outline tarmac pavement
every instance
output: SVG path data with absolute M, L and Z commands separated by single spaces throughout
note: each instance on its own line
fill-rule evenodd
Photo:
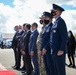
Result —
M 14 54 L 12 49 L 0 49 L 0 71 L 3 70 L 12 70 L 18 75 L 24 75 L 20 72 L 22 71 L 15 70 L 11 67 L 14 65 Z M 66 65 L 66 75 L 76 75 L 76 68 L 69 67 Z M 70 64 L 69 63 L 67 58 L 67 54 L 66 56 L 66 64 Z M 21 66 L 23 62 L 21 60 Z M 75 60 L 76 61 L 76 58 L 75 56 Z M 75 61 L 75 64 L 76 64 L 76 62 Z

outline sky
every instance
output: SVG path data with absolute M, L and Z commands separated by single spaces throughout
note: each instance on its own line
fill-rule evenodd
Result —
M 29 23 L 32 24 L 33 22 L 37 22 L 38 24 L 38 28 L 39 32 L 42 26 L 41 24 L 40 26 L 39 20 L 40 20 L 39 18 L 42 14 L 45 10 L 46 11 L 50 12 L 50 11 L 52 8 L 52 4 L 54 3 L 63 7 L 65 10 L 62 14 L 61 17 L 65 20 L 67 27 L 68 30 L 72 30 L 74 34 L 75 32 L 76 34 L 76 0 L 0 0 L 0 32 L 2 33 L 6 33 L 4 32 L 9 33 L 13 33 L 14 31 L 14 26 L 17 25 L 21 25 L 25 23 Z

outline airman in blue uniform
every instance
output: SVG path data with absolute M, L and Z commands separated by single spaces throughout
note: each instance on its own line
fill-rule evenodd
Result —
M 51 52 L 50 45 L 50 41 L 49 43 L 50 39 L 50 31 L 53 24 L 52 23 L 52 15 L 48 12 L 44 12 L 43 14 L 44 18 L 43 22 L 44 22 L 46 26 L 45 27 L 42 33 L 42 39 L 41 48 L 41 52 L 43 56 L 43 60 L 44 62 L 47 75 L 54 75 L 53 68 L 53 66 L 52 57 L 50 53 Z
M 52 56 L 54 64 L 54 69 L 55 75 L 66 75 L 65 66 L 65 57 L 66 53 L 67 41 L 68 36 L 67 33 L 67 29 L 65 21 L 60 17 L 60 16 L 64 10 L 63 8 L 55 4 L 53 4 L 53 9 L 51 10 L 57 14 L 54 15 L 55 21 L 51 29 L 50 39 L 51 51 Z

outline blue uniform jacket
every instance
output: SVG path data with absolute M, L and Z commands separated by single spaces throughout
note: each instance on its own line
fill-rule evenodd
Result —
M 29 47 L 29 51 L 36 51 L 37 49 L 37 45 L 36 44 L 39 33 L 38 30 L 36 30 L 31 34 L 30 38 Z
M 53 51 L 58 52 L 58 50 L 62 50 L 62 51 L 66 52 L 67 47 L 66 49 L 67 45 L 67 41 L 68 37 L 66 24 L 65 24 L 64 20 L 60 17 L 56 20 L 56 22 L 52 27 L 50 37 L 50 41 L 51 47 Z
M 43 34 L 42 35 L 42 39 L 41 48 L 41 52 L 44 47 L 49 53 L 50 49 L 50 34 L 51 28 L 53 24 L 51 22 L 45 30 Z M 46 27 L 46 26 L 45 25 L 45 27 Z

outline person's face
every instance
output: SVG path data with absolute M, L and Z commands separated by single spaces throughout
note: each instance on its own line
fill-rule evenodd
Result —
M 36 29 L 36 26 L 32 25 L 32 30 Z
M 19 30 L 18 25 L 16 28 L 15 26 L 15 31 L 18 31 Z
M 49 20 L 49 17 L 47 16 L 46 15 L 44 19 Z
M 28 31 L 28 29 L 25 25 L 25 30 Z
M 55 17 L 54 18 L 58 17 L 61 13 L 61 11 L 55 9 L 51 10 L 53 11 L 57 14 L 53 16 Z
M 46 15 L 44 19 L 47 20 L 52 21 L 52 19 L 47 16 Z
M 23 26 L 24 31 L 25 30 L 25 26 Z
M 42 16 L 44 17 L 40 20 L 44 21 L 42 23 L 42 25 L 45 25 L 49 23 L 50 22 L 50 18 L 47 16 Z
M 23 29 L 22 28 L 22 26 L 19 26 L 19 30 Z
M 31 29 L 32 28 L 33 31 L 35 27 L 32 25 Z
M 40 24 L 44 26 L 45 25 L 43 21 L 44 21 L 45 17 L 43 15 L 40 19 Z
M 26 26 L 23 26 L 23 29 L 26 30 Z
M 45 17 L 44 22 L 46 26 L 48 24 L 53 21 L 52 20 L 50 17 L 46 16 Z

